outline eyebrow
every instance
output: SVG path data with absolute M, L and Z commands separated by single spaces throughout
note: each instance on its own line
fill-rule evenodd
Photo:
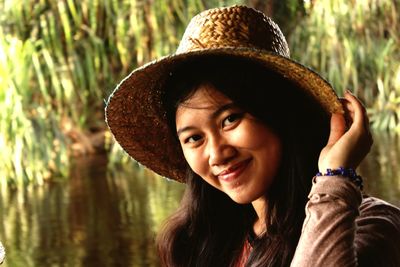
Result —
M 218 117 L 219 115 L 225 111 L 237 106 L 237 105 L 232 102 L 229 103 L 224 105 L 223 105 L 214 111 L 209 117 L 210 119 L 214 119 Z M 195 129 L 195 127 L 193 126 L 188 126 L 178 129 L 177 134 L 178 138 L 182 132 Z

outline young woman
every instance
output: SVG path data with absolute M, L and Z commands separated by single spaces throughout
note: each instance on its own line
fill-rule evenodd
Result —
M 365 109 L 356 97 L 347 92 L 342 100 L 338 98 L 329 84 L 314 72 L 290 59 L 286 42 L 277 25 L 262 13 L 242 6 L 207 10 L 193 18 L 186 31 L 176 54 L 152 62 L 132 72 L 117 88 L 109 100 L 106 112 L 108 124 L 115 138 L 132 157 L 161 175 L 187 183 L 187 188 L 179 210 L 167 221 L 157 240 L 161 261 L 166 266 L 400 266 L 400 210 L 386 202 L 362 195 L 362 180 L 354 171 L 368 152 L 372 142 Z

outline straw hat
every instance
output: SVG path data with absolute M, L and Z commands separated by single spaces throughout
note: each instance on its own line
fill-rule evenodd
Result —
M 109 98 L 106 110 L 106 121 L 115 139 L 130 156 L 143 165 L 161 175 L 181 182 L 185 182 L 186 163 L 180 147 L 174 139 L 175 134 L 168 128 L 165 111 L 161 102 L 161 98 L 166 80 L 176 65 L 191 58 L 206 55 L 226 55 L 246 58 L 260 62 L 270 69 L 280 74 L 295 83 L 307 93 L 313 96 L 328 113 L 343 112 L 341 104 L 331 85 L 315 72 L 304 66 L 290 59 L 289 50 L 286 40 L 279 28 L 271 19 L 260 12 L 244 6 L 233 6 L 207 10 L 193 17 L 186 29 L 176 53 L 151 62 L 133 71 L 119 84 Z

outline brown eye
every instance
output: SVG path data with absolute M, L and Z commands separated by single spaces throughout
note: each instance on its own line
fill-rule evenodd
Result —
M 201 136 L 199 135 L 193 135 L 191 136 L 190 136 L 184 140 L 184 143 L 194 143 L 200 140 L 201 138 Z
M 243 114 L 239 113 L 233 113 L 235 114 L 231 114 L 224 119 L 222 123 L 222 127 L 225 127 L 230 125 L 238 120 L 243 117 Z

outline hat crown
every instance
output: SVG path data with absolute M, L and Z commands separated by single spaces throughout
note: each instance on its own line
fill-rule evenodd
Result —
M 279 27 L 271 19 L 261 12 L 254 9 L 243 6 L 232 6 L 232 7 L 209 9 L 193 17 L 186 29 L 176 53 L 179 54 L 197 50 L 225 48 L 230 47 L 263 50 L 289 58 L 290 54 L 286 40 Z

